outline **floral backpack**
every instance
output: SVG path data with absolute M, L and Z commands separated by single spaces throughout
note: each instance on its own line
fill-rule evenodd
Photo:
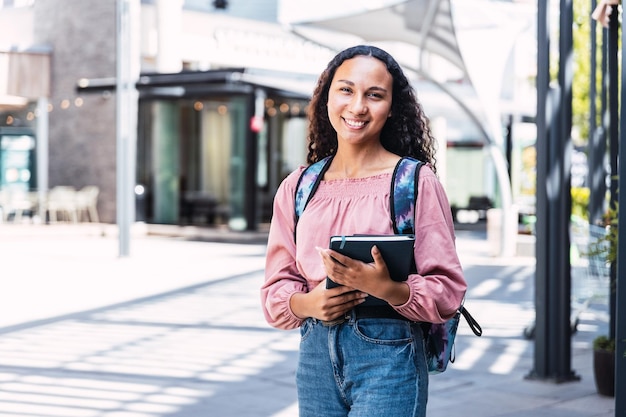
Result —
M 395 234 L 414 234 L 414 212 L 417 199 L 417 187 L 419 172 L 423 162 L 405 156 L 398 163 L 393 173 L 390 200 L 391 218 Z M 445 371 L 449 362 L 454 362 L 453 348 L 461 314 L 465 317 L 471 329 L 476 336 L 482 336 L 482 329 L 476 321 L 462 304 L 452 318 L 443 323 L 421 323 L 424 336 L 426 357 L 430 374 L 437 374 Z M 295 201 L 295 215 L 296 225 L 307 204 L 317 189 L 322 178 L 332 160 L 332 155 L 308 166 L 302 173 L 296 186 Z

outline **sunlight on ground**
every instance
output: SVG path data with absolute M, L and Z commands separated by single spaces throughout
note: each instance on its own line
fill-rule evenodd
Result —
M 9 332 L 0 337 L 0 367 L 6 371 L 0 374 L 0 416 L 7 417 L 13 415 L 39 417 L 152 417 L 175 414 L 184 408 L 207 407 L 201 403 L 227 389 L 229 384 L 246 384 L 250 379 L 261 378 L 297 348 L 296 333 L 273 331 L 263 322 L 255 286 L 250 284 L 261 278 L 256 275 L 228 284 L 199 286 L 160 297 L 54 322 L 47 325 Z M 276 417 L 290 415 L 288 408 L 284 414 L 278 413 Z

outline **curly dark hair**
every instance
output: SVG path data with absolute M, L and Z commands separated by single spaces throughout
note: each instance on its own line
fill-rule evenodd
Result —
M 338 144 L 337 135 L 329 120 L 327 107 L 330 85 L 337 69 L 344 61 L 359 56 L 371 56 L 383 62 L 393 79 L 391 117 L 387 119 L 380 136 L 381 143 L 385 149 L 400 156 L 409 156 L 430 164 L 435 171 L 435 161 L 436 143 L 432 135 L 429 125 L 429 121 L 425 114 L 413 88 L 396 60 L 387 52 L 377 47 L 366 45 L 359 45 L 344 50 L 337 54 L 330 62 L 319 78 L 309 105 L 308 115 L 309 119 L 308 148 L 307 163 L 313 163 L 336 152 Z

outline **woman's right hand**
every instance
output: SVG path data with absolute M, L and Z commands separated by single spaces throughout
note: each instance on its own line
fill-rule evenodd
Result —
M 342 317 L 349 311 L 356 306 L 364 302 L 368 294 L 346 286 L 340 286 L 327 289 L 325 280 L 322 280 L 314 289 L 307 293 L 298 293 L 293 295 L 290 300 L 290 306 L 293 313 L 301 319 L 312 317 L 324 321 L 332 321 Z

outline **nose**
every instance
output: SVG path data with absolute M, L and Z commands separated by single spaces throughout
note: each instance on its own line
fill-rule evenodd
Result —
M 367 107 L 364 98 L 358 95 L 354 95 L 350 103 L 350 111 L 354 114 L 359 114 L 357 115 L 365 114 L 367 111 Z

